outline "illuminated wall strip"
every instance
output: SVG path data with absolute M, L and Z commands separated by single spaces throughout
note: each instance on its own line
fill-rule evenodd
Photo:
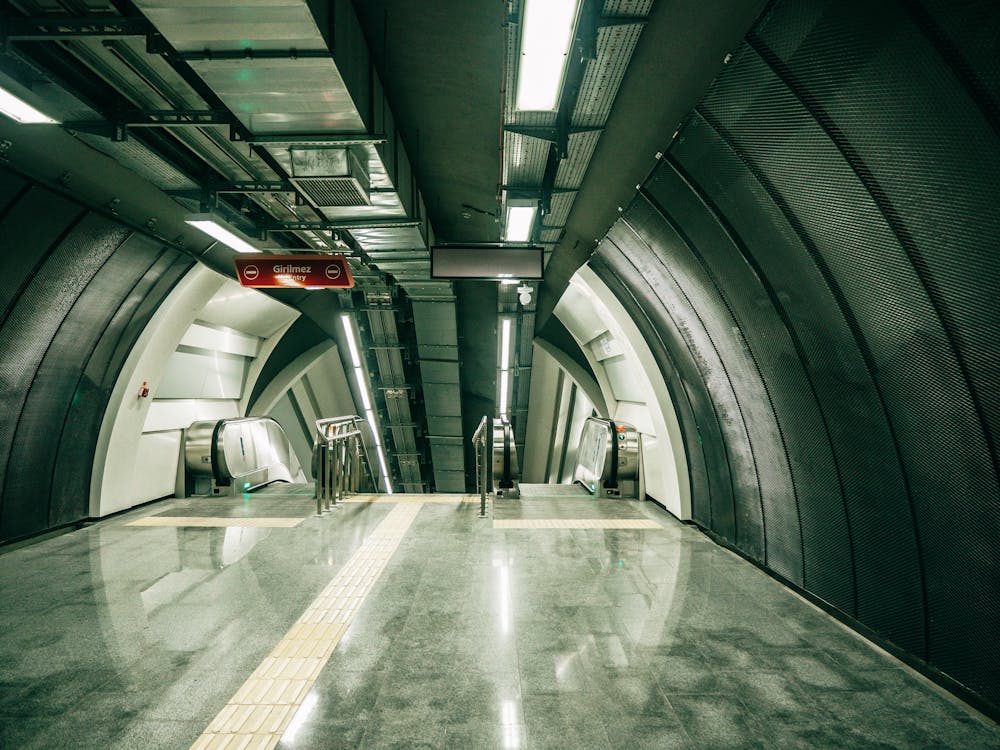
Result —
M 500 380 L 500 416 L 507 416 L 509 409 L 509 372 L 506 370 L 502 370 Z
M 379 578 L 423 505 L 419 503 L 408 503 L 395 506 L 334 578 L 310 604 L 303 614 L 193 744 L 189 750 L 272 750 L 281 739 L 291 742 L 319 700 L 311 689 L 363 602 Z
M 511 342 L 512 320 L 504 317 L 501 322 L 500 381 L 499 405 L 500 404 L 499 412 L 501 416 L 508 416 L 510 400 L 510 386 Z
M 389 495 L 393 492 L 386 459 L 382 446 L 380 430 L 373 407 L 367 379 L 360 358 L 360 351 L 357 333 L 352 322 L 350 314 L 342 314 L 341 319 L 347 340 L 355 377 L 361 397 L 366 420 L 370 425 L 383 479 L 385 492 Z
M 511 327 L 512 322 L 510 318 L 503 318 L 502 323 L 501 350 L 501 370 L 508 370 L 510 365 L 510 349 Z

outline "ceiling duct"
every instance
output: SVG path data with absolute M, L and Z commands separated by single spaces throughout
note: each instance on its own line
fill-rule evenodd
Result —
M 369 174 L 364 164 L 368 157 L 363 152 L 359 153 L 353 148 L 295 147 L 290 149 L 291 165 L 291 181 L 307 201 L 317 209 L 333 207 L 364 206 L 371 205 L 370 195 L 371 183 Z

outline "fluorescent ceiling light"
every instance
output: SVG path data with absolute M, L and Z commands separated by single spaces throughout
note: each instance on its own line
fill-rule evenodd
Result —
M 572 40 L 575 19 L 578 5 L 577 0 L 525 0 L 521 20 L 522 26 L 521 45 L 516 102 L 516 109 L 532 111 L 552 111 L 557 109 L 566 61 Z
M 501 350 L 501 370 L 508 370 L 510 363 L 510 346 L 511 322 L 511 318 L 503 318 L 502 323 Z
M 21 124 L 52 124 L 56 121 L 5 89 L 0 88 L 0 112 Z
M 501 377 L 500 387 L 501 395 L 501 403 L 500 416 L 507 416 L 509 405 L 509 370 L 501 370 Z
M 506 219 L 505 238 L 507 242 L 526 242 L 530 239 L 536 211 L 536 206 L 508 206 Z
M 510 396 L 509 392 L 510 388 L 511 343 L 512 323 L 511 318 L 503 318 L 501 322 L 501 343 L 500 366 L 500 416 L 507 416 L 509 407 Z
M 186 219 L 186 223 L 196 228 L 232 249 L 242 253 L 259 253 L 264 252 L 255 247 L 232 230 L 222 225 L 218 220 L 201 216 Z

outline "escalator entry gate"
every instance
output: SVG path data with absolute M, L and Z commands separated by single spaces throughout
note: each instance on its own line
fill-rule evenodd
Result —
M 591 417 L 586 422 L 582 431 L 573 481 L 586 487 L 595 497 L 608 498 L 640 499 L 640 487 L 641 440 L 639 432 L 631 425 L 606 419 Z

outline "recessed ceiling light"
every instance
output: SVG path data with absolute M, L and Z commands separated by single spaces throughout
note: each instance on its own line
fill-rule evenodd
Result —
M 516 97 L 516 109 L 531 111 L 552 111 L 557 109 L 567 59 L 572 41 L 578 6 L 578 0 L 525 0 L 522 15 L 521 50 Z
M 533 206 L 508 206 L 506 218 L 505 240 L 509 242 L 526 242 L 530 240 L 537 207 Z

